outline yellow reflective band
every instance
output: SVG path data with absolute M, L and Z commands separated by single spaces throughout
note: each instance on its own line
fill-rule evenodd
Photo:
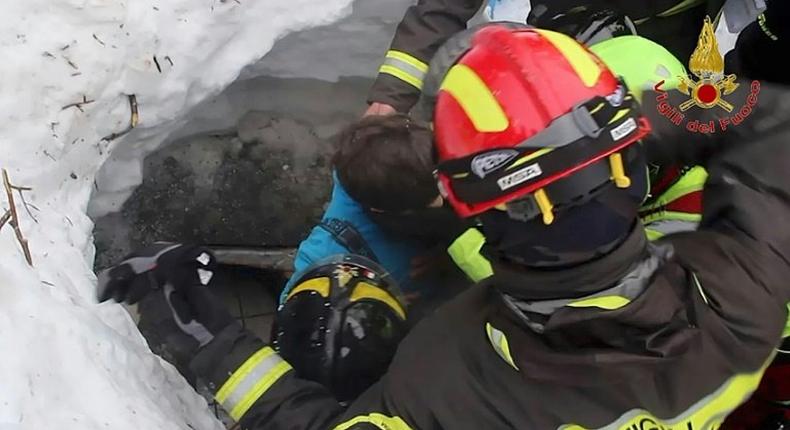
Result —
M 699 223 L 702 219 L 702 215 L 700 214 L 689 213 L 672 211 L 663 211 L 654 213 L 644 217 L 642 220 L 643 224 L 649 224 L 658 221 L 666 221 L 671 220 L 691 222 Z
M 787 304 L 788 315 L 788 319 L 782 337 L 785 338 L 790 337 L 790 303 Z
M 258 351 L 250 357 L 236 370 L 215 395 L 215 399 L 220 403 L 224 403 L 228 397 L 237 387 L 250 373 L 254 367 L 271 355 L 275 354 L 274 350 L 267 346 Z
M 396 416 L 392 417 L 387 416 L 380 413 L 371 413 L 370 415 L 358 416 L 346 422 L 340 424 L 333 428 L 336 430 L 346 430 L 357 424 L 371 424 L 382 430 L 413 430 L 402 418 Z
M 493 347 L 496 353 L 513 368 L 518 371 L 519 370 L 514 361 L 510 352 L 508 340 L 503 332 L 493 327 L 490 323 L 486 323 L 486 333 L 490 343 Z
M 230 415 L 235 421 L 239 421 L 244 415 L 265 392 L 286 373 L 292 369 L 288 362 L 282 361 L 273 368 L 261 379 L 255 384 L 251 390 L 246 393 L 240 402 L 230 410 Z
M 553 223 L 554 219 L 553 209 L 553 205 L 549 199 L 547 194 L 544 189 L 539 189 L 534 193 L 534 197 L 540 210 L 542 214 L 544 224 L 549 225 Z
M 507 117 L 496 99 L 485 83 L 481 79 L 471 68 L 462 64 L 457 64 L 450 69 L 445 78 L 440 89 L 448 92 L 463 109 L 477 131 L 482 132 L 500 132 L 506 130 L 509 124 Z
M 633 409 L 625 413 L 613 422 L 602 427 L 597 427 L 596 430 L 609 430 L 620 429 L 624 430 L 637 429 L 717 429 L 729 414 L 749 398 L 760 383 L 766 369 L 773 359 L 773 353 L 764 366 L 755 372 L 737 375 L 725 381 L 719 389 L 700 400 L 678 416 L 668 419 L 660 419 L 644 409 Z M 560 426 L 558 430 L 588 430 L 588 428 L 575 424 L 568 424 Z
M 590 114 L 593 114 L 597 112 L 602 108 L 603 108 L 605 104 L 603 102 L 599 104 L 596 107 L 589 111 Z
M 593 87 L 598 80 L 601 73 L 601 69 L 589 52 L 584 49 L 577 41 L 563 34 L 546 30 L 535 30 L 545 37 L 561 53 L 573 68 L 584 84 L 588 87 Z
M 646 235 L 648 240 L 650 241 L 654 241 L 659 239 L 665 235 L 663 232 L 649 228 L 645 228 Z
M 291 369 L 290 365 L 275 353 L 273 349 L 267 346 L 259 350 L 244 362 L 221 387 L 214 397 L 226 409 L 234 420 L 238 421 L 267 390 L 283 375 Z
M 396 67 L 387 64 L 383 64 L 379 69 L 379 73 L 388 74 L 393 76 L 405 82 L 406 82 L 420 90 L 422 89 L 423 84 L 422 80 L 421 80 L 402 70 Z
M 623 163 L 621 153 L 615 153 L 609 156 L 609 161 L 612 177 L 613 180 L 618 188 L 626 188 L 630 187 L 631 183 L 630 178 L 626 175 Z
M 480 251 L 485 243 L 485 238 L 481 232 L 475 228 L 470 228 L 457 238 L 448 248 L 448 253 L 457 266 L 474 282 L 479 282 L 493 275 L 493 270 L 489 261 L 481 255 Z
M 717 390 L 698 401 L 685 411 L 673 418 L 667 419 L 660 419 L 643 409 L 633 409 L 623 414 L 616 421 L 595 430 L 612 430 L 619 429 L 624 430 L 637 429 L 718 429 L 726 417 L 736 408 L 748 399 L 757 388 L 767 367 L 773 360 L 776 353 L 772 353 L 763 366 L 755 372 L 746 374 L 738 374 L 726 380 Z M 586 427 L 574 424 L 560 426 L 558 430 L 591 430 Z
M 390 58 L 394 59 L 399 60 L 415 68 L 421 72 L 426 73 L 428 70 L 429 66 L 425 63 L 418 59 L 404 52 L 395 50 L 389 50 L 386 54 L 385 58 Z
M 626 108 L 624 109 L 620 109 L 611 120 L 609 120 L 608 124 L 611 124 L 617 121 L 622 118 L 629 112 L 630 112 L 630 108 Z M 589 112 L 592 113 L 594 112 Z
M 553 151 L 556 148 L 552 147 L 548 147 L 538 150 L 527 155 L 518 160 L 505 170 L 510 170 L 525 163 L 548 153 Z
M 602 296 L 589 298 L 575 301 L 566 305 L 570 307 L 596 307 L 607 310 L 613 310 L 618 309 L 627 305 L 631 302 L 629 299 L 625 297 L 616 295 L 610 296 Z
M 286 301 L 296 294 L 300 292 L 309 291 L 313 291 L 318 293 L 325 298 L 329 296 L 330 282 L 329 278 L 325 277 L 321 277 L 319 278 L 315 278 L 305 281 L 298 285 L 290 292 L 286 298 Z
M 390 294 L 386 291 L 378 287 L 366 282 L 359 282 L 355 287 L 351 295 L 350 300 L 352 302 L 364 299 L 372 299 L 386 304 L 396 312 L 402 319 L 406 320 L 406 315 L 405 311 L 399 302 Z
M 662 18 L 677 14 L 682 12 L 686 10 L 701 4 L 705 2 L 705 0 L 685 0 L 673 7 L 663 12 L 658 14 L 657 16 Z

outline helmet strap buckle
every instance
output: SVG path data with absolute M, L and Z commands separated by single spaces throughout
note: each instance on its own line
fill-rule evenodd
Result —
M 571 114 L 573 119 L 580 131 L 590 138 L 597 139 L 605 128 L 600 126 L 594 118 L 587 106 L 587 103 L 582 103 L 577 105 L 572 109 Z

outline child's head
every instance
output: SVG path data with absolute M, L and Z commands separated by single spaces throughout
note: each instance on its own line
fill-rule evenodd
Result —
M 386 116 L 373 116 L 364 118 L 348 127 L 340 134 L 337 151 L 333 161 L 340 182 L 352 198 L 368 209 L 391 212 L 400 212 L 421 209 L 434 204 L 440 199 L 436 182 L 433 176 L 435 161 L 433 150 L 433 133 L 428 126 L 417 122 L 402 114 Z

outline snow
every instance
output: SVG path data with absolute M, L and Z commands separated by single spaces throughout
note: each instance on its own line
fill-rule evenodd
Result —
M 245 66 L 255 63 L 286 33 L 336 21 L 349 12 L 349 0 L 290 0 L 286 2 L 234 0 L 27 0 L 5 3 L 0 30 L 0 56 L 5 60 L 0 69 L 0 166 L 7 169 L 13 184 L 33 188 L 23 193 L 30 207 L 27 211 L 16 194 L 21 227 L 29 242 L 35 267 L 28 266 L 9 225 L 0 232 L 0 430 L 52 428 L 65 429 L 222 429 L 203 401 L 172 368 L 151 353 L 121 305 L 94 303 L 92 224 L 86 212 L 96 172 L 110 154 L 120 148 L 142 151 L 156 147 L 184 123 L 190 110 L 234 81 Z M 101 137 L 126 129 L 131 118 L 127 94 L 135 94 L 139 108 L 139 125 L 132 132 L 110 142 Z M 140 168 L 130 163 L 106 173 L 113 176 L 132 176 L 124 184 L 132 187 Z M 83 106 L 61 109 L 66 105 L 84 100 L 93 101 Z M 6 196 L 0 193 L 0 207 L 7 208 Z
M 269 84 L 273 81 L 256 79 L 262 76 L 287 79 L 313 79 L 334 83 L 348 77 L 373 78 L 376 74 L 384 53 L 388 47 L 397 24 L 413 0 L 356 0 L 351 14 L 331 25 L 316 27 L 306 31 L 292 33 L 280 40 L 266 56 L 243 70 L 238 81 L 225 91 L 203 102 L 183 117 L 180 126 L 166 140 L 172 142 L 182 137 L 204 132 L 234 128 L 246 112 L 253 110 L 281 111 L 299 103 L 293 99 L 301 97 L 302 105 L 310 104 L 315 107 L 309 116 L 318 117 L 326 114 L 320 111 L 328 111 L 326 103 L 304 102 L 303 92 L 281 80 L 282 87 L 291 87 L 285 92 Z M 118 210 L 142 179 L 142 159 L 160 145 L 161 140 L 149 144 L 125 145 L 114 152 L 97 176 L 97 190 L 91 200 L 88 212 L 94 219 Z M 304 81 L 305 87 L 312 84 Z M 364 102 L 358 108 L 364 108 Z

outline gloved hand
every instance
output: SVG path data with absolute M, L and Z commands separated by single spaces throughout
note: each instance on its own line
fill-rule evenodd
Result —
M 138 250 L 129 255 L 120 263 L 99 273 L 97 291 L 99 303 L 109 299 L 130 304 L 135 304 L 152 290 L 162 288 L 167 282 L 177 288 L 193 284 L 207 285 L 212 278 L 216 260 L 209 250 L 201 247 L 165 242 L 158 242 Z
M 151 292 L 154 296 L 140 304 L 141 322 L 149 320 L 156 321 L 155 333 L 142 332 L 147 339 L 158 346 L 154 349 L 166 350 L 178 364 L 188 363 L 198 350 L 213 340 L 215 335 L 236 322 L 218 298 L 207 287 L 213 276 L 213 270 L 216 265 L 216 258 L 206 248 L 170 243 L 158 243 L 137 251 L 115 266 L 99 273 L 98 295 L 100 303 L 109 299 L 130 304 L 134 304 Z M 163 341 L 167 345 L 157 345 Z

